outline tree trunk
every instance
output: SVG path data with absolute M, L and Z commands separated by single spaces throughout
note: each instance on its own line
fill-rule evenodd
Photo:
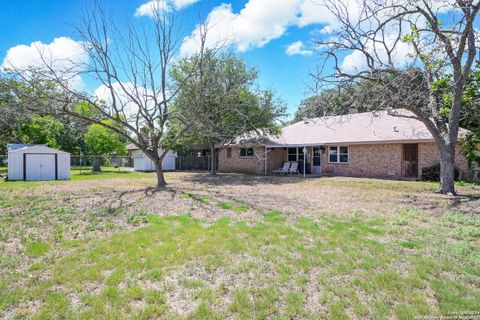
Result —
M 439 193 L 444 194 L 457 195 L 454 187 L 455 173 L 454 159 L 455 157 L 455 145 L 440 145 L 440 157 L 441 155 L 440 164 L 440 188 Z
M 94 157 L 92 163 L 92 172 L 101 172 L 101 157 Z
M 215 146 L 212 144 L 210 148 L 211 148 L 211 170 L 210 170 L 212 175 L 215 175 L 216 173 L 216 157 Z
M 162 163 L 161 159 L 156 159 L 154 162 L 156 170 L 157 180 L 157 189 L 160 189 L 166 186 L 166 182 L 164 176 L 163 168 L 162 167 Z

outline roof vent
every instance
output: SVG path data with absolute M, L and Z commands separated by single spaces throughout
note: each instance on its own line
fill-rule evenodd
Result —
M 303 122 L 304 124 L 308 124 L 309 122 L 308 118 L 307 117 L 303 117 Z
M 393 126 L 393 131 L 395 132 L 399 132 L 398 128 L 396 127 L 398 126 Z

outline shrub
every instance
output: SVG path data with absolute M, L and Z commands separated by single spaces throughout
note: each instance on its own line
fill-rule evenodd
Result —
M 439 181 L 440 179 L 440 165 L 439 163 L 428 167 L 422 168 L 422 172 L 421 179 L 425 181 Z M 454 170 L 455 180 L 459 180 L 460 173 L 456 166 Z

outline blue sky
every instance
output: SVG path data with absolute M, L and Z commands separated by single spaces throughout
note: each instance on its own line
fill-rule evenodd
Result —
M 321 28 L 321 24 L 310 24 L 301 26 L 295 22 L 290 22 L 287 16 L 275 22 L 277 14 L 272 14 L 262 19 L 263 25 L 271 23 L 272 29 L 279 26 L 281 30 L 272 36 L 267 28 L 263 35 L 256 36 L 250 32 L 246 40 L 248 48 L 239 48 L 236 44 L 232 44 L 232 48 L 251 65 L 257 67 L 259 71 L 258 83 L 262 88 L 275 90 L 281 99 L 287 102 L 289 112 L 293 113 L 302 99 L 308 94 L 308 89 L 312 79 L 309 75 L 309 71 L 315 67 L 315 54 L 310 54 L 311 47 L 312 33 Z M 85 1 L 63 0 L 32 0 L 28 1 L 3 1 L 0 13 L 0 28 L 1 32 L 0 51 L 1 62 L 9 49 L 18 45 L 29 45 L 33 42 L 39 41 L 45 44 L 49 44 L 57 37 L 68 37 L 76 40 L 73 26 L 79 21 L 79 14 L 85 5 Z M 241 10 L 249 3 L 256 2 L 251 0 L 231 1 L 201 0 L 182 9 L 184 37 L 190 35 L 194 29 L 200 15 L 204 20 L 212 11 L 221 6 L 230 10 L 233 15 L 240 15 Z M 130 15 L 134 17 L 136 10 L 148 0 L 104 0 L 102 3 L 108 12 L 117 15 Z M 303 45 L 297 54 L 289 55 L 286 51 L 289 45 L 302 40 Z M 134 19 L 148 19 L 148 16 L 139 16 Z M 259 7 L 250 10 L 263 10 Z M 179 0 L 195 2 L 194 0 Z M 279 11 L 278 16 L 283 13 Z
M 249 65 L 254 66 L 259 70 L 258 84 L 262 88 L 275 90 L 278 96 L 287 103 L 290 114 L 294 113 L 302 99 L 312 94 L 311 90 L 314 79 L 309 75 L 320 61 L 319 55 L 315 53 L 314 40 L 320 37 L 329 37 L 341 25 L 326 8 L 319 5 L 319 0 L 108 0 L 100 0 L 106 13 L 116 19 L 130 18 L 136 23 L 148 22 L 149 14 L 155 6 L 168 10 L 177 9 L 182 20 L 180 35 L 183 40 L 178 56 L 184 56 L 194 53 L 196 48 L 196 26 L 200 18 L 210 24 L 207 40 L 214 44 L 220 41 L 243 57 Z M 23 0 L 21 1 L 3 1 L 0 13 L 0 61 L 5 66 L 7 60 L 18 66 L 27 66 L 41 62 L 38 56 L 38 47 L 48 48 L 59 61 L 75 60 L 79 63 L 87 62 L 88 58 L 81 44 L 77 42 L 74 26 L 79 24 L 81 13 L 91 0 Z M 358 52 L 339 52 L 341 69 L 348 71 L 357 70 L 365 68 L 365 58 Z M 396 47 L 394 60 L 396 64 L 405 66 L 409 62 L 411 49 L 408 44 L 401 42 Z M 343 0 L 351 18 L 357 19 L 361 11 L 355 0 Z M 88 79 L 78 77 L 76 84 L 93 92 L 98 88 L 98 83 Z M 393 44 L 395 37 L 391 39 L 387 36 L 387 40 Z

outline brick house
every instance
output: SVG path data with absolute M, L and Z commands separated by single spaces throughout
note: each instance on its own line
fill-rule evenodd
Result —
M 301 169 L 305 163 L 307 173 L 370 177 L 413 178 L 420 177 L 422 169 L 439 163 L 440 156 L 433 137 L 423 123 L 410 117 L 412 113 L 401 109 L 395 110 L 396 116 L 386 111 L 359 113 L 337 116 L 314 118 L 295 123 L 284 128 L 279 136 L 268 136 L 263 143 L 248 143 L 253 139 L 246 137 L 240 137 L 232 144 L 218 153 L 218 166 L 220 172 L 231 172 L 270 175 L 273 170 L 281 168 L 284 161 L 298 161 Z M 468 168 L 467 160 L 460 154 L 460 145 L 457 145 L 456 166 L 461 172 L 466 172 Z M 465 134 L 466 130 L 460 129 L 460 135 Z M 306 158 L 303 154 L 306 149 Z

